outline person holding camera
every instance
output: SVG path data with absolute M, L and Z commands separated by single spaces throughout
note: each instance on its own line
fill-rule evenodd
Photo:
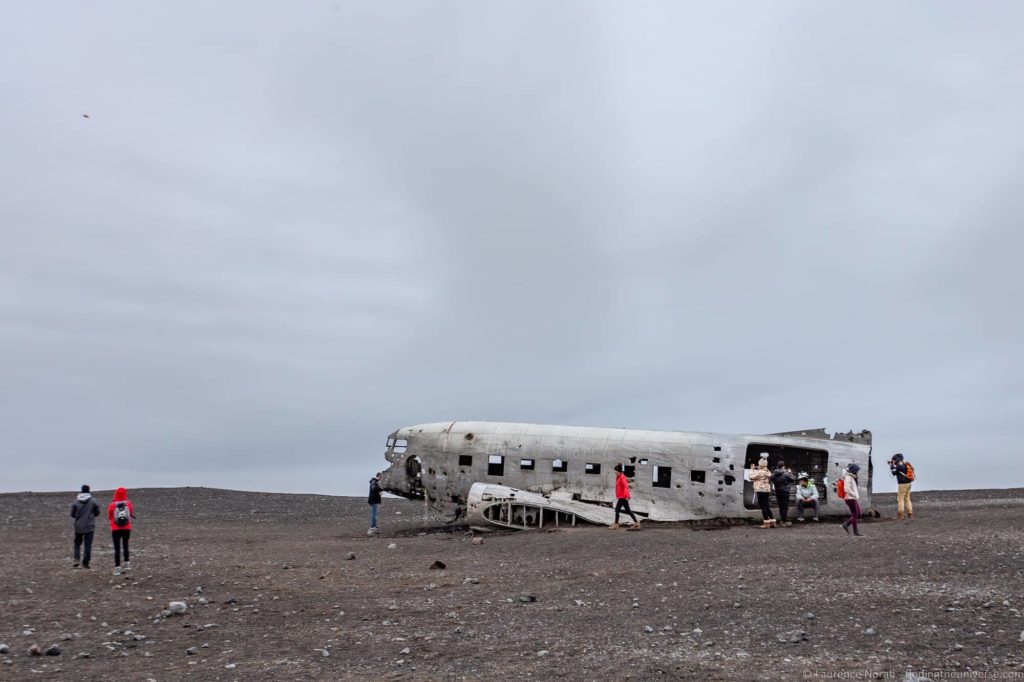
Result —
M 897 497 L 897 519 L 903 519 L 905 510 L 908 519 L 913 519 L 913 510 L 910 493 L 912 481 L 914 480 L 911 466 L 906 462 L 903 454 L 897 452 L 889 461 L 890 471 L 892 475 L 896 477 L 898 486 Z

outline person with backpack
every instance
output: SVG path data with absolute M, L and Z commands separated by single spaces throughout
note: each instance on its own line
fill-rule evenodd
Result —
M 772 482 L 774 489 L 780 512 L 780 518 L 783 526 L 787 526 L 791 525 L 788 519 L 788 514 L 790 498 L 790 487 L 795 481 L 792 471 L 786 467 L 784 462 L 781 459 L 777 464 L 775 470 L 772 475 Z
M 905 510 L 908 520 L 913 518 L 913 508 L 911 502 L 911 485 L 915 478 L 915 473 L 912 465 L 906 461 L 903 454 L 897 453 L 889 460 L 890 472 L 896 478 L 898 486 L 897 497 L 897 519 L 903 519 Z
M 818 523 L 819 497 L 817 488 L 812 480 L 807 473 L 801 472 L 798 478 L 798 484 L 796 487 L 796 502 L 797 522 L 804 522 L 804 511 L 808 508 L 812 508 L 814 512 L 813 521 Z
M 70 515 L 74 520 L 73 568 L 81 567 L 86 569 L 90 569 L 91 554 L 95 528 L 95 519 L 100 513 L 99 505 L 91 495 L 90 485 L 82 485 L 80 491 L 70 509 Z
M 128 499 L 127 492 L 124 487 L 119 487 L 115 491 L 112 501 L 108 507 L 107 514 L 111 530 L 114 547 L 114 575 L 121 575 L 122 571 L 121 564 L 121 555 L 123 549 L 124 563 L 124 571 L 130 570 L 129 541 L 131 530 L 131 520 L 135 517 L 133 505 Z
M 378 508 L 382 501 L 382 489 L 380 482 L 382 474 L 379 471 L 374 478 L 370 479 L 369 488 L 368 504 L 370 505 L 371 514 L 370 521 L 370 528 L 368 534 L 375 534 L 379 532 L 377 521 Z
M 842 480 L 843 497 L 850 511 L 850 517 L 843 522 L 842 527 L 848 534 L 852 526 L 854 536 L 861 536 L 858 526 L 859 519 L 861 515 L 861 511 L 859 503 L 858 474 L 860 467 L 854 463 L 850 463 L 847 467 Z
M 776 523 L 770 507 L 771 485 L 772 476 L 768 469 L 768 462 L 766 454 L 759 461 L 757 465 L 752 465 L 748 478 L 752 483 L 756 498 L 761 510 L 763 518 L 762 528 L 774 528 Z
M 626 513 L 632 518 L 633 522 L 632 530 L 639 530 L 641 526 L 637 518 L 630 508 L 629 504 L 630 494 L 628 480 L 625 475 L 621 464 L 616 464 L 614 468 L 616 477 L 615 486 L 615 494 L 616 498 L 615 515 L 614 521 L 609 528 L 614 529 L 619 528 L 619 522 L 620 511 Z

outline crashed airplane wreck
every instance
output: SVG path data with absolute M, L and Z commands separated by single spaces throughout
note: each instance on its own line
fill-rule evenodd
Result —
M 795 472 L 807 472 L 818 489 L 820 515 L 845 515 L 849 509 L 836 493 L 835 483 L 851 462 L 861 467 L 861 506 L 871 507 L 871 431 L 830 435 L 823 429 L 756 435 L 739 435 L 485 422 L 457 421 L 403 427 L 388 436 L 385 456 L 391 466 L 382 475 L 382 486 L 387 492 L 410 499 L 423 500 L 442 511 L 455 506 L 456 518 L 464 516 L 471 524 L 524 530 L 582 523 L 610 525 L 614 518 L 614 466 L 620 462 L 630 483 L 632 510 L 644 521 L 690 521 L 761 518 L 752 485 L 747 478 L 750 468 L 766 455 L 772 469 L 780 459 Z

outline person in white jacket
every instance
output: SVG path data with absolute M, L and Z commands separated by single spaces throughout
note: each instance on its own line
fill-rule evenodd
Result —
M 817 488 L 814 483 L 806 473 L 800 472 L 798 479 L 798 483 L 796 487 L 796 502 L 797 522 L 804 522 L 804 511 L 809 508 L 813 509 L 814 514 L 813 521 L 818 522 L 819 498 L 819 494 Z
M 852 462 L 847 468 L 843 477 L 845 500 L 847 505 L 850 510 L 850 517 L 842 523 L 842 527 L 848 534 L 852 526 L 854 536 L 861 536 L 858 527 L 858 522 L 861 515 L 859 500 L 858 480 L 857 476 L 860 466 Z

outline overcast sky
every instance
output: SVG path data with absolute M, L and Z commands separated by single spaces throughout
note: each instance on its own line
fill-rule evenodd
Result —
M 1024 322 L 1020 311 L 1024 282 L 1024 5 L 1019 3 L 339 2 L 175 2 L 8 2 L 0 10 L 0 491 L 198 485 L 254 490 L 364 494 L 367 478 L 382 467 L 386 434 L 409 423 L 467 419 L 745 433 L 820 427 L 874 431 L 876 463 L 901 450 L 919 469 L 919 489 L 1024 486 Z M 895 489 L 885 475 L 875 490 Z

